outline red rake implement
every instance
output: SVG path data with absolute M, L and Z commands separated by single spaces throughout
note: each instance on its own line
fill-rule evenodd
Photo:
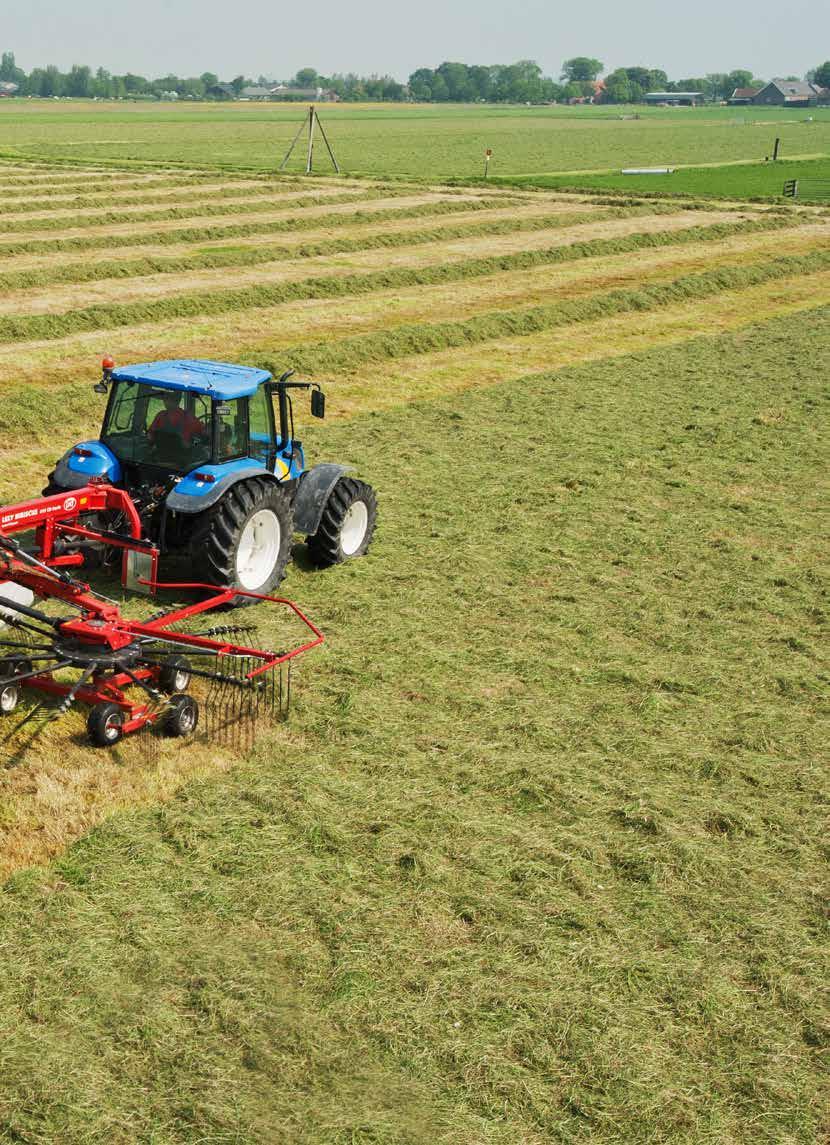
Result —
M 198 729 L 212 739 L 244 750 L 252 745 L 256 720 L 263 715 L 285 716 L 290 700 L 290 672 L 293 659 L 324 641 L 321 633 L 296 605 L 286 599 L 201 584 L 150 584 L 153 589 L 208 593 L 205 598 L 142 621 L 125 618 L 117 605 L 65 571 L 23 551 L 17 542 L 0 534 L 0 714 L 11 717 L 28 691 L 44 697 L 14 725 L 7 740 L 40 716 L 46 724 L 62 717 L 79 701 L 91 708 L 86 725 L 93 744 L 111 747 L 124 736 L 145 730 L 187 737 Z M 263 648 L 254 619 L 239 623 L 204 625 L 208 614 L 241 598 L 281 607 L 292 623 L 290 646 L 276 651 Z M 60 616 L 34 606 L 36 600 L 61 608 Z

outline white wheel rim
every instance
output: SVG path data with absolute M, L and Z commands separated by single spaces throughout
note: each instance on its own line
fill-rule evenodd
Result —
M 7 714 L 14 710 L 17 704 L 18 698 L 18 693 L 16 685 L 8 685 L 0 691 L 0 712 Z
M 179 715 L 179 723 L 180 729 L 184 734 L 188 734 L 193 731 L 195 724 L 195 714 L 193 708 L 188 705 L 182 709 Z
M 272 510 L 265 509 L 255 512 L 245 526 L 238 546 L 236 560 L 236 570 L 239 583 L 244 589 L 255 591 L 268 581 L 278 559 L 281 542 L 281 526 L 278 518 Z
M 180 669 L 175 672 L 174 683 L 176 692 L 184 692 L 190 683 L 190 673 L 184 669 Z
M 359 549 L 364 540 L 367 531 L 369 517 L 368 508 L 365 502 L 361 500 L 355 500 L 346 512 L 341 528 L 340 537 L 341 549 L 346 556 L 351 556 Z
M 113 742 L 118 739 L 121 727 L 121 722 L 119 716 L 113 713 L 107 719 L 105 723 L 104 732 L 105 737 L 109 742 Z

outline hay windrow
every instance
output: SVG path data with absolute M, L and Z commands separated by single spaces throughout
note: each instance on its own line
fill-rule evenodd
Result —
M 133 217 L 140 219 L 144 217 L 145 209 L 156 204 L 174 209 L 187 210 L 191 215 L 208 213 L 203 208 L 212 208 L 213 204 L 235 203 L 237 199 L 253 203 L 262 197 L 279 203 L 283 194 L 286 198 L 319 195 L 316 190 L 302 190 L 302 184 L 294 183 L 285 188 L 270 184 L 247 183 L 240 186 L 231 183 L 196 184 L 159 193 L 143 190 L 126 195 L 110 196 L 77 196 L 65 202 L 52 203 L 26 198 L 23 202 L 12 199 L 0 199 L 0 232 L 6 229 L 7 216 L 25 214 L 36 216 L 32 222 L 42 219 L 75 219 L 76 212 L 100 209 L 106 217 L 120 210 L 126 221 Z M 356 188 L 352 197 L 359 198 L 361 193 Z M 95 217 L 91 214 L 79 216 L 83 219 Z M 186 206 L 180 204 L 183 199 L 187 200 Z
M 97 227 L 107 224 L 130 224 L 194 218 L 223 217 L 230 213 L 237 215 L 254 214 L 277 210 L 298 209 L 391 197 L 404 192 L 359 190 L 322 195 L 315 191 L 309 191 L 306 197 L 281 198 L 270 193 L 260 201 L 245 201 L 236 203 L 231 213 L 225 204 L 197 201 L 192 207 L 171 207 L 133 213 L 126 211 L 104 211 L 94 214 L 70 215 L 72 229 Z M 62 229 L 67 227 L 67 216 L 24 219 L 14 221 L 0 221 L 0 235 Z
M 689 274 L 647 287 L 620 289 L 542 306 L 484 313 L 463 321 L 402 325 L 360 336 L 312 344 L 305 343 L 282 348 L 277 355 L 240 355 L 241 359 L 277 374 L 289 366 L 311 377 L 329 372 L 347 373 L 372 364 L 476 345 L 507 338 L 525 338 L 569 325 L 582 324 L 617 315 L 649 311 L 691 300 L 700 300 L 786 278 L 820 272 L 830 266 L 830 251 L 817 251 L 807 255 L 779 258 L 736 266 L 725 265 L 708 272 Z M 0 441 L 9 448 L 21 431 L 43 438 L 54 425 L 58 408 L 68 420 L 77 420 L 88 407 L 87 396 L 75 385 L 54 387 L 33 407 L 30 390 L 5 392 L 0 407 Z
M 512 213 L 510 218 L 444 226 L 431 230 L 381 231 L 354 237 L 327 238 L 309 242 L 275 247 L 258 244 L 245 249 L 218 250 L 167 257 L 148 257 L 62 263 L 53 261 L 47 268 L 7 272 L 3 274 L 3 286 L 9 291 L 62 283 L 82 283 L 110 279 L 178 273 L 206 269 L 253 266 L 280 260 L 305 259 L 337 254 L 415 246 L 468 238 L 472 239 L 573 227 L 626 218 L 640 218 L 653 212 L 639 208 L 620 208 L 588 213 L 561 212 L 554 215 L 527 215 Z M 769 230 L 798 225 L 798 220 L 754 220 L 738 225 L 744 228 L 732 233 L 746 233 L 750 230 Z
M 707 227 L 688 227 L 679 231 L 649 233 L 608 240 L 596 240 L 543 250 L 521 251 L 507 255 L 431 266 L 421 269 L 402 268 L 366 274 L 329 276 L 226 291 L 212 291 L 178 295 L 173 298 L 134 303 L 91 306 L 61 314 L 45 314 L 0 317 L 0 343 L 40 339 L 55 339 L 84 330 L 105 329 L 172 318 L 193 317 L 273 305 L 290 300 L 321 298 L 364 294 L 406 286 L 455 281 L 558 262 L 699 241 L 704 238 L 714 241 L 730 232 L 730 223 Z M 755 220 L 738 226 L 757 227 Z M 786 265 L 789 260 L 775 260 L 774 265 Z M 810 257 L 823 258 L 822 252 Z
M 494 203 L 502 207 L 505 201 L 491 197 L 471 199 L 445 200 L 421 196 L 415 196 L 416 201 L 397 207 L 383 206 L 390 196 L 381 193 L 375 198 L 364 193 L 356 210 L 354 196 L 348 196 L 340 200 L 330 198 L 319 204 L 309 205 L 305 200 L 302 205 L 307 213 L 302 216 L 283 215 L 283 211 L 292 209 L 283 205 L 272 219 L 250 222 L 192 226 L 157 230 L 129 228 L 123 233 L 99 233 L 71 236 L 27 239 L 9 243 L 0 241 L 0 259 L 27 253 L 46 253 L 130 247 L 150 242 L 156 245 L 162 245 L 289 232 L 326 226 L 348 225 L 353 222 L 382 222 L 388 219 L 416 217 L 447 213 L 492 209 Z M 333 203 L 343 208 L 328 214 L 324 213 Z M 656 213 L 676 213 L 670 208 L 655 208 Z M 373 209 L 370 204 L 374 201 L 381 205 Z

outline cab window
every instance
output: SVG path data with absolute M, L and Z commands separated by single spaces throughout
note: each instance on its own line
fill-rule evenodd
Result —
M 270 398 L 264 387 L 260 386 L 254 395 L 248 398 L 249 414 L 250 456 L 256 459 L 267 468 L 271 467 L 274 450 L 273 445 L 273 410 Z
M 217 451 L 219 461 L 246 456 L 248 451 L 247 399 L 228 400 L 215 403 L 215 409 L 217 424 Z

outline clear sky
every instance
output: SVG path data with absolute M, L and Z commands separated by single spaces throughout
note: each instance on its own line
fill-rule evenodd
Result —
M 746 67 L 761 77 L 799 75 L 830 57 L 830 2 L 826 0 L 603 0 L 419 0 L 408 4 L 387 0 L 316 0 L 305 4 L 263 0 L 49 0 L 0 0 L 0 50 L 13 50 L 24 70 L 54 62 L 64 71 L 75 62 L 153 76 L 215 72 L 225 79 L 240 74 L 289 78 L 299 67 L 312 66 L 322 73 L 353 71 L 363 74 L 388 72 L 403 81 L 418 66 L 434 67 L 446 59 L 472 63 L 506 63 L 525 58 L 535 59 L 547 74 L 557 77 L 563 60 L 577 54 L 598 57 L 607 67 L 642 65 L 664 68 L 672 79 Z

